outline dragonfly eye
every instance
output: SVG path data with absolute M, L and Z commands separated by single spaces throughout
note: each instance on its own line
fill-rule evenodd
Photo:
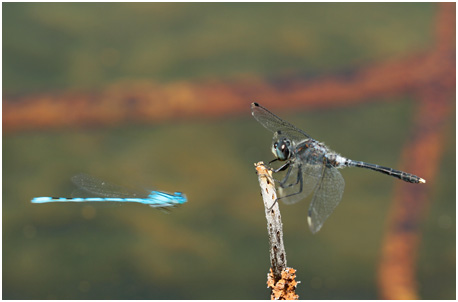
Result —
M 284 139 L 274 143 L 272 150 L 272 151 L 277 158 L 282 161 L 287 160 L 290 156 L 290 143 L 288 140 Z

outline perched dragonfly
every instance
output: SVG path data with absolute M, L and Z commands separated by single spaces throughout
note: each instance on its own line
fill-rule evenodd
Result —
M 172 194 L 158 191 L 150 191 L 140 192 L 134 191 L 115 185 L 85 174 L 78 174 L 71 178 L 72 181 L 79 189 L 75 191 L 72 195 L 83 195 L 92 194 L 99 197 L 74 197 L 70 198 L 62 197 L 36 197 L 31 200 L 32 203 L 65 202 L 129 202 L 146 204 L 152 207 L 164 209 L 177 206 L 187 202 L 186 195 L 180 192 L 176 192 Z
M 251 103 L 252 116 L 266 128 L 274 133 L 272 151 L 276 158 L 270 162 L 281 161 L 286 162 L 272 172 L 286 171 L 284 178 L 278 182 L 279 197 L 276 201 L 281 200 L 288 204 L 298 202 L 314 192 L 308 213 L 308 223 L 312 233 L 317 233 L 341 200 L 345 184 L 344 180 L 337 168 L 350 167 L 357 167 L 371 169 L 400 179 L 412 183 L 426 183 L 424 179 L 412 174 L 377 165 L 348 159 L 332 151 L 322 143 L 313 139 L 306 133 L 275 115 L 257 103 Z

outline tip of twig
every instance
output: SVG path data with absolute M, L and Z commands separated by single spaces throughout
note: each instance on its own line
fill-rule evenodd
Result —
M 271 175 L 271 171 L 267 168 L 263 161 L 258 161 L 260 162 L 254 163 L 254 165 L 258 174 L 266 174 Z
M 426 180 L 421 178 L 420 177 L 419 183 L 426 183 Z
M 258 176 L 261 188 L 261 192 L 266 209 L 270 211 L 276 203 L 276 194 L 274 181 L 272 177 L 272 171 L 261 161 L 254 164 L 256 168 L 256 172 Z

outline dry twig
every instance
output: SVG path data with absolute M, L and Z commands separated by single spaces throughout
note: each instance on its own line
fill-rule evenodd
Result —
M 271 288 L 271 299 L 288 300 L 298 299 L 298 295 L 294 292 L 298 283 L 295 279 L 295 269 L 287 267 L 286 254 L 283 242 L 283 235 L 281 217 L 278 202 L 275 202 L 277 198 L 274 182 L 272 176 L 272 172 L 266 168 L 263 162 L 259 162 L 255 165 L 261 189 L 261 193 L 264 203 L 270 247 L 270 257 L 271 267 L 267 283 L 268 287 Z

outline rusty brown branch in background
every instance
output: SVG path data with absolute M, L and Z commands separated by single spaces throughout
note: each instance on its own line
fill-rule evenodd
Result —
M 344 76 L 329 75 L 309 80 L 290 78 L 279 81 L 268 81 L 257 78 L 245 78 L 232 81 L 176 82 L 161 84 L 150 81 L 113 84 L 100 92 L 92 93 L 62 93 L 25 96 L 13 99 L 4 96 L 3 109 L 3 126 L 4 132 L 32 129 L 45 129 L 81 125 L 111 125 L 127 122 L 158 123 L 178 118 L 217 117 L 245 113 L 248 103 L 262 100 L 264 105 L 274 110 L 278 108 L 303 108 L 311 109 L 354 105 L 382 98 L 387 102 L 391 97 L 407 94 L 413 95 L 427 85 L 440 82 L 448 89 L 453 89 L 455 82 L 455 43 L 450 40 L 450 27 L 454 25 L 455 20 L 442 13 L 437 32 L 437 44 L 435 48 L 421 53 L 407 55 L 406 57 L 374 64 L 351 71 Z M 453 10 L 454 3 L 445 3 L 442 10 Z
M 453 100 L 454 91 L 449 88 L 449 80 L 455 82 L 455 74 L 450 79 L 440 78 L 418 90 L 418 103 L 411 141 L 404 146 L 401 162 L 406 164 L 401 168 L 408 171 L 414 170 L 428 181 L 425 186 L 413 186 L 397 183 L 395 190 L 395 194 L 383 244 L 381 259 L 378 270 L 378 278 L 380 294 L 382 299 L 419 299 L 418 286 L 416 279 L 416 265 L 421 238 L 421 224 L 429 208 L 430 200 L 428 196 L 434 184 L 444 149 L 446 128 L 449 117 L 455 113 L 455 106 Z M 455 23 L 455 3 L 442 4 L 439 14 L 439 20 L 437 28 L 439 44 L 437 48 L 438 54 L 449 48 L 444 45 L 450 42 L 455 35 L 455 27 L 450 26 Z
M 382 299 L 419 299 L 415 274 L 416 270 L 417 254 L 421 239 L 421 224 L 428 210 L 430 201 L 428 194 L 434 185 L 444 147 L 445 140 L 444 136 L 447 118 L 455 111 L 454 105 L 449 102 L 451 96 L 449 92 L 445 93 L 440 89 L 429 88 L 423 94 L 414 126 L 416 130 L 411 141 L 404 148 L 401 162 L 406 164 L 401 169 L 408 170 L 414 170 L 420 175 L 424 176 L 427 181 L 426 185 L 420 186 L 407 185 L 400 183 L 396 184 L 395 193 L 382 249 L 381 260 L 379 264 L 378 275 L 380 294 Z

